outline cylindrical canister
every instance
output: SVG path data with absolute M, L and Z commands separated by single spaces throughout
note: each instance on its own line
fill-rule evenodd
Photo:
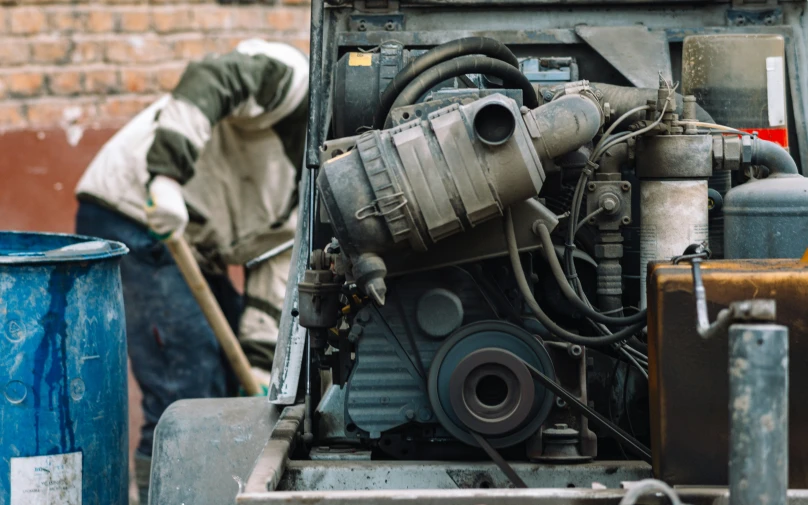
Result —
M 788 485 L 788 369 L 788 328 L 773 324 L 736 324 L 729 327 L 729 384 L 730 444 L 729 471 L 730 505 L 785 505 Z
M 795 174 L 776 174 L 764 179 L 751 181 L 734 188 L 728 193 L 724 203 L 725 221 L 725 257 L 731 259 L 774 258 L 801 258 L 808 247 L 808 178 Z
M 128 503 L 128 463 L 127 372 L 125 325 L 119 260 L 128 250 L 123 244 L 70 235 L 17 232 L 0 232 L 0 440 L 0 503 L 11 505 L 123 505 Z
M 641 228 L 640 250 L 641 274 L 641 307 L 646 308 L 646 271 L 649 261 L 669 260 L 673 257 L 683 254 L 688 245 L 695 243 L 702 243 L 708 241 L 708 212 L 707 203 L 708 184 L 706 179 L 696 180 L 680 179 L 682 180 L 642 180 L 640 186 L 640 206 Z

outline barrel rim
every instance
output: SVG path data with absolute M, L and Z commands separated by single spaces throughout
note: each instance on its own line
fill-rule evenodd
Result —
M 63 233 L 29 231 L 7 230 L 1 230 L 0 235 L 0 265 L 16 265 L 51 264 L 94 261 L 120 257 L 130 252 L 128 247 L 121 242 L 83 235 Z M 31 253 L 36 255 L 21 256 L 5 254 L 1 249 L 3 237 L 7 237 L 11 235 L 18 237 L 43 237 L 53 239 L 60 239 L 67 242 L 62 246 L 98 241 L 109 244 L 109 248 L 103 250 L 62 252 L 57 255 L 46 255 L 44 249 L 41 254 Z

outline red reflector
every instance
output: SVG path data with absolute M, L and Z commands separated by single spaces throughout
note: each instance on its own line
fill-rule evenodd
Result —
M 782 127 L 783 128 L 738 128 L 741 130 L 750 133 L 756 132 L 761 139 L 774 142 L 785 148 L 788 148 L 788 132 L 786 128 Z

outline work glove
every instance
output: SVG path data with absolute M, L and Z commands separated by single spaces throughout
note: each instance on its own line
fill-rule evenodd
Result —
M 148 225 L 151 230 L 159 239 L 164 240 L 175 234 L 181 235 L 188 224 L 189 218 L 185 202 L 182 193 L 182 187 L 177 181 L 169 177 L 161 175 L 155 175 L 148 187 L 149 196 L 146 208 L 146 213 Z

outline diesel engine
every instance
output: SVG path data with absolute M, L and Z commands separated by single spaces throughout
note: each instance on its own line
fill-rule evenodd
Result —
M 464 37 L 427 49 L 407 48 L 392 37 L 375 48 L 343 53 L 335 64 L 329 139 L 320 146 L 311 229 L 310 263 L 298 285 L 298 322 L 305 332 L 306 439 L 321 446 L 350 448 L 375 459 L 468 459 L 484 453 L 493 458 L 563 463 L 629 458 L 650 461 L 647 265 L 707 251 L 716 259 L 739 249 L 736 237 L 723 235 L 746 221 L 729 211 L 737 190 L 765 180 L 785 179 L 804 189 L 805 183 L 784 148 L 750 130 L 725 125 L 706 111 L 697 99 L 716 100 L 716 86 L 694 69 L 684 96 L 681 85 L 659 71 L 652 89 L 601 82 L 593 71 L 582 80 L 577 57 L 563 54 L 514 54 L 506 45 L 487 37 Z M 710 40 L 684 46 L 694 59 L 712 48 Z

